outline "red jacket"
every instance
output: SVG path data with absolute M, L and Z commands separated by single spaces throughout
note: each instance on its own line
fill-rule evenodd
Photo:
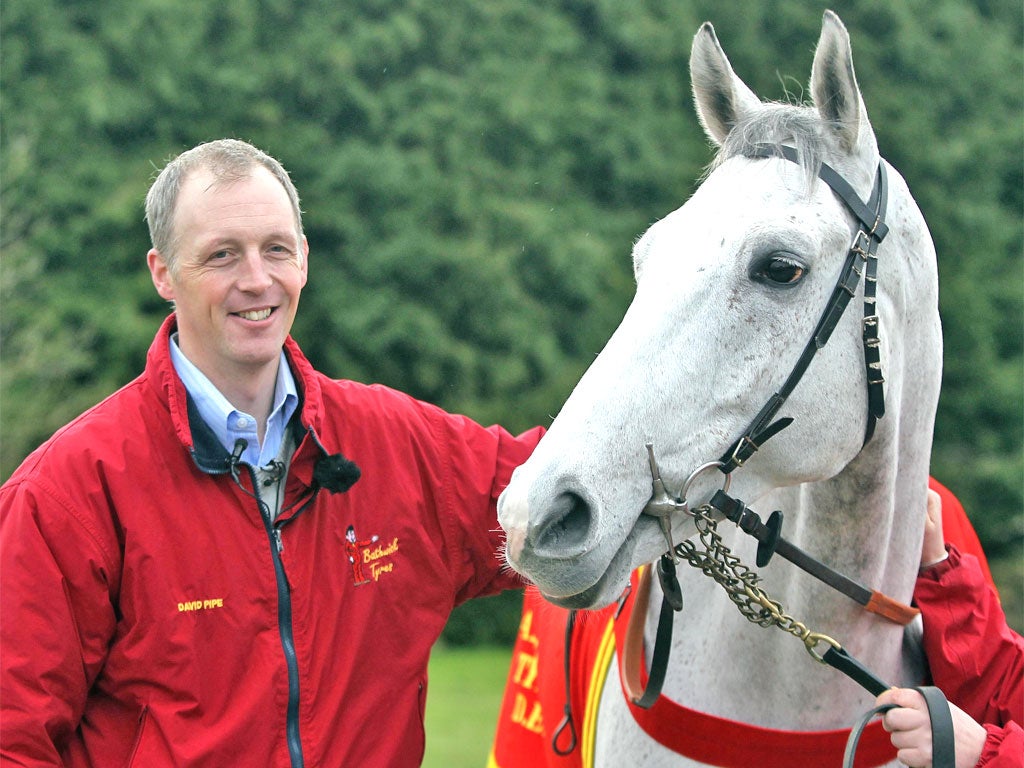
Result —
M 241 488 L 227 471 L 228 455 L 195 417 L 167 353 L 173 315 L 159 331 L 140 377 L 62 429 L 31 455 L 0 490 L 0 550 L 3 590 L 0 612 L 0 756 L 13 765 L 124 766 L 419 766 L 424 750 L 423 716 L 428 656 L 454 604 L 519 585 L 497 555 L 502 539 L 495 512 L 496 497 L 541 436 L 539 428 L 517 438 L 497 427 L 487 429 L 386 388 L 332 380 L 314 371 L 291 338 L 284 347 L 302 395 L 296 442 L 277 522 L 264 522 L 248 470 L 241 470 Z M 314 468 L 323 456 L 340 452 L 360 466 L 362 477 L 348 492 L 333 494 L 313 483 Z M 346 534 L 351 525 L 362 562 L 355 568 Z
M 1024 639 L 1009 628 L 995 592 L 987 581 L 977 558 L 970 554 L 962 554 L 955 545 L 949 544 L 949 558 L 925 571 L 918 579 L 914 594 L 924 625 L 924 647 L 933 681 L 946 695 L 949 700 L 987 728 L 989 734 L 979 766 L 990 768 L 1019 768 L 1024 765 L 1024 666 Z

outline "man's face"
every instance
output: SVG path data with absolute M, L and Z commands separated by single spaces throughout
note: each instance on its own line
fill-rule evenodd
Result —
M 179 192 L 174 221 L 176 260 L 173 274 L 162 255 L 152 249 L 147 257 L 155 286 L 161 298 L 175 301 L 181 351 L 222 391 L 263 372 L 276 371 L 280 352 L 296 313 L 300 292 L 306 281 L 308 246 L 303 236 L 300 240 L 288 195 L 278 180 L 267 170 L 259 166 L 249 178 L 219 184 L 209 172 L 201 169 L 188 176 Z

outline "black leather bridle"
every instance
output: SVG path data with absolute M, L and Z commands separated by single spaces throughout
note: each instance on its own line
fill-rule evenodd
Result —
M 811 336 L 782 387 L 772 396 L 719 460 L 698 469 L 687 483 L 701 470 L 715 466 L 727 477 L 726 487 L 716 493 L 711 506 L 740 526 L 740 515 L 757 524 L 740 528 L 760 541 L 758 565 L 763 567 L 781 542 L 801 555 L 799 566 L 813 563 L 812 574 L 837 589 L 837 584 L 850 584 L 861 590 L 865 589 L 780 539 L 781 513 L 774 515 L 766 527 L 742 502 L 727 495 L 729 474 L 741 466 L 770 438 L 792 423 L 791 416 L 772 420 L 797 386 L 817 352 L 825 346 L 857 290 L 861 277 L 865 278 L 864 299 L 863 339 L 868 395 L 868 416 L 864 444 L 872 438 L 877 420 L 884 415 L 884 397 L 876 305 L 878 246 L 889 230 L 884 220 L 887 205 L 888 189 L 885 163 L 879 160 L 873 191 L 865 204 L 849 184 L 833 167 L 821 162 L 817 174 L 843 202 L 856 219 L 857 228 L 837 282 Z M 667 667 L 674 612 L 681 610 L 682 601 L 675 573 L 676 548 L 671 536 L 671 516 L 678 511 L 689 512 L 685 490 L 680 501 L 665 492 L 650 445 L 648 446 L 655 491 L 642 513 L 658 519 L 669 548 L 658 564 L 657 571 L 664 595 L 647 688 L 634 703 L 647 709 L 657 700 Z M 825 654 L 828 662 L 877 695 L 889 686 L 845 654 Z M 754 158 L 782 158 L 799 165 L 798 152 L 790 146 L 763 144 L 754 146 L 748 156 Z
M 824 347 L 853 297 L 862 276 L 865 282 L 864 293 L 863 341 L 868 393 L 868 414 L 864 445 L 872 438 L 877 420 L 883 416 L 885 410 L 880 351 L 879 322 L 876 305 L 878 246 L 889 231 L 884 219 L 887 205 L 888 187 L 884 161 L 879 161 L 875 183 L 868 201 L 864 203 L 846 180 L 827 164 L 821 163 L 818 175 L 845 204 L 858 221 L 858 228 L 836 285 L 811 337 L 782 387 L 769 399 L 742 434 L 720 458 L 722 472 L 728 474 L 752 456 L 764 442 L 790 424 L 791 417 L 772 421 L 800 381 L 818 350 Z M 796 150 L 789 146 L 757 145 L 749 156 L 755 158 L 782 157 L 794 163 L 800 163 Z

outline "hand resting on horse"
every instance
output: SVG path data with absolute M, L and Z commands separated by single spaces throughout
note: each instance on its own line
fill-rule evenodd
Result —
M 930 568 L 947 559 L 948 555 L 946 550 L 942 527 L 942 519 L 941 498 L 935 490 L 929 488 L 927 496 L 927 503 L 925 529 L 920 566 L 922 570 Z

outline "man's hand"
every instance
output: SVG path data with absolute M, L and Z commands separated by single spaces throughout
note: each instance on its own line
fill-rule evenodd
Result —
M 938 493 L 931 489 L 927 490 L 927 504 L 925 530 L 923 546 L 921 557 L 921 568 L 926 568 L 945 560 L 947 556 L 942 527 L 942 520 L 941 499 Z
M 895 704 L 897 708 L 887 711 L 883 718 L 883 726 L 891 735 L 891 742 L 898 751 L 897 756 L 901 763 L 912 768 L 932 768 L 933 762 L 931 721 L 925 700 L 921 693 L 912 689 L 893 688 L 880 695 L 876 701 L 876 705 Z M 956 768 L 974 768 L 981 755 L 987 735 L 986 729 L 957 707 L 950 704 L 954 731 Z

